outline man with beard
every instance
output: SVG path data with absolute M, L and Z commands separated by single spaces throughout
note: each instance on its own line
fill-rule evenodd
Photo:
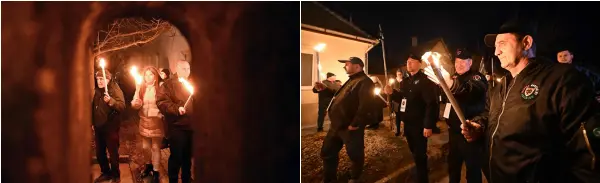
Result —
M 358 181 L 362 173 L 364 162 L 364 129 L 366 125 L 374 120 L 374 106 L 375 96 L 373 92 L 374 85 L 370 78 L 363 72 L 364 63 L 360 58 L 352 57 L 347 60 L 340 60 L 338 61 L 345 64 L 345 69 L 350 79 L 341 87 L 335 95 L 329 108 L 328 113 L 331 120 L 331 127 L 326 136 L 321 151 L 321 156 L 323 160 L 324 168 L 324 182 L 328 183 L 336 180 L 337 167 L 339 159 L 338 155 L 341 148 L 345 145 L 349 157 L 352 162 L 350 177 L 350 182 L 354 182 Z

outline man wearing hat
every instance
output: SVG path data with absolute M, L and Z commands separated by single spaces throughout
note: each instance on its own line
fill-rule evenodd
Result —
M 336 93 L 327 112 L 331 121 L 331 127 L 324 140 L 321 151 L 321 155 L 324 165 L 324 182 L 328 183 L 336 180 L 337 167 L 339 159 L 338 155 L 343 146 L 345 145 L 349 157 L 352 163 L 350 175 L 350 182 L 354 182 L 358 181 L 362 173 L 364 162 L 364 129 L 366 125 L 374 120 L 375 116 L 374 101 L 376 100 L 374 92 L 374 84 L 368 76 L 363 72 L 364 62 L 359 58 L 355 57 L 351 57 L 347 60 L 339 60 L 339 62 L 344 63 L 346 72 L 349 76 L 349 80 L 345 82 L 343 86 Z
M 480 115 L 472 118 L 467 125 L 461 125 L 463 135 L 469 142 L 480 138 L 485 141 L 485 159 L 484 172 L 489 182 L 600 182 L 600 165 L 597 160 L 600 156 L 600 104 L 595 101 L 591 82 L 584 82 L 588 78 L 570 65 L 547 62 L 541 62 L 535 58 L 535 29 L 527 22 L 517 20 L 505 23 L 497 34 L 487 35 L 485 39 L 486 45 L 495 47 L 495 55 L 499 58 L 502 67 L 510 72 L 499 84 L 488 91 L 487 110 Z
M 94 182 L 99 182 L 111 180 L 114 182 L 120 182 L 120 174 L 118 158 L 120 120 L 118 116 L 124 111 L 125 105 L 123 93 L 118 84 L 111 82 L 112 74 L 107 70 L 105 69 L 106 81 L 101 70 L 95 73 L 96 83 L 95 92 L 92 103 L 92 122 L 94 129 L 96 157 L 101 169 L 102 174 Z M 106 152 L 110 153 L 110 165 Z M 105 87 L 108 87 L 108 93 L 105 92 Z
M 465 49 L 459 49 L 456 51 L 455 64 L 456 73 L 452 76 L 446 75 L 444 79 L 452 92 L 466 119 L 471 119 L 484 111 L 486 103 L 486 93 L 488 88 L 486 79 L 481 73 L 471 70 L 472 62 L 471 54 Z M 476 142 L 468 143 L 461 133 L 461 123 L 454 109 L 449 109 L 452 107 L 450 103 L 446 103 L 446 108 L 451 110 L 445 110 L 444 114 L 448 119 L 446 121 L 449 127 L 449 147 L 448 161 L 449 183 L 459 183 L 461 179 L 462 164 L 465 162 L 467 170 L 467 182 L 472 183 L 482 182 L 481 169 L 482 151 L 483 139 Z M 437 78 L 432 71 L 430 72 L 424 72 L 431 78 Z M 428 66 L 425 70 L 431 70 Z
M 318 113 L 317 125 L 318 125 L 317 131 L 319 132 L 323 131 L 323 125 L 327 107 L 331 101 L 335 93 L 340 87 L 339 85 L 335 83 L 336 79 L 336 75 L 330 72 L 326 73 L 327 79 L 322 81 L 320 82 L 322 83 L 317 82 L 314 87 L 313 90 L 314 93 L 318 93 L 319 102 Z
M 399 90 L 393 90 L 390 85 L 385 87 L 385 92 L 391 95 L 391 99 L 399 103 L 398 114 L 404 124 L 404 133 L 416 164 L 418 182 L 423 183 L 428 183 L 427 152 L 427 138 L 432 135 L 432 129 L 435 128 L 437 120 L 439 116 L 439 106 L 438 102 L 439 98 L 436 91 L 438 86 L 433 82 L 429 80 L 425 74 L 420 70 L 422 61 L 419 53 L 412 53 L 407 60 L 407 70 L 410 76 L 401 81 Z

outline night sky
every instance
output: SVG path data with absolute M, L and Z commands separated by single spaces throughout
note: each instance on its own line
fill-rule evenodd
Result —
M 535 20 L 538 24 L 538 36 L 533 38 L 537 45 L 537 56 L 556 61 L 556 50 L 563 47 L 569 48 L 575 52 L 574 63 L 595 67 L 594 71 L 600 68 L 600 62 L 595 54 L 599 52 L 600 44 L 600 15 L 599 2 L 320 2 L 346 19 L 352 18 L 352 22 L 371 35 L 378 37 L 378 24 L 382 24 L 384 34 L 388 69 L 395 68 L 407 60 L 402 53 L 409 49 L 411 45 L 411 36 L 417 36 L 419 44 L 437 38 L 443 38 L 451 52 L 457 48 L 465 48 L 480 55 L 493 56 L 493 48 L 485 48 L 483 38 L 485 34 L 497 31 L 503 22 L 517 16 Z M 383 64 L 381 50 L 381 44 L 369 52 L 369 73 L 383 74 Z

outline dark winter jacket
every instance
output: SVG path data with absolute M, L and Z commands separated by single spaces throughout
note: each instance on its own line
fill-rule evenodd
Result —
M 331 122 L 331 130 L 340 130 L 347 129 L 347 127 L 351 125 L 355 127 L 363 127 L 375 120 L 375 111 L 373 107 L 375 106 L 374 101 L 376 100 L 374 92 L 374 84 L 370 78 L 363 72 L 360 72 L 350 76 L 348 81 L 340 88 L 333 99 L 328 112 Z
M 93 117 L 92 119 L 92 123 L 96 128 L 101 127 L 107 124 L 111 125 L 115 124 L 118 125 L 120 121 L 119 115 L 124 111 L 126 105 L 124 100 L 123 93 L 120 88 L 116 83 L 111 80 L 108 85 L 108 93 L 111 98 L 108 103 L 104 102 L 103 97 L 104 97 L 105 89 L 103 88 L 95 87 L 95 92 L 92 103 L 92 113 Z
M 164 82 L 161 88 L 157 93 L 157 105 L 161 113 L 164 115 L 165 121 L 168 125 L 169 130 L 175 129 L 184 130 L 192 130 L 190 121 L 190 117 L 193 111 L 192 101 L 189 102 L 186 107 L 186 112 L 183 116 L 179 114 L 179 107 L 183 107 L 185 103 L 190 95 L 190 93 L 184 86 L 181 82 L 179 82 L 177 77 L 172 77 Z M 192 81 L 187 81 L 189 82 L 193 85 Z
M 323 89 L 325 90 L 319 91 L 314 87 L 313 88 L 313 93 L 318 93 L 319 105 L 322 106 L 327 106 L 331 101 L 331 100 L 337 91 L 338 89 L 339 91 L 340 87 L 337 83 L 326 80 L 323 80 L 322 82 L 325 86 L 327 88 Z
M 400 119 L 404 122 L 406 127 L 417 129 L 421 129 L 425 128 L 430 129 L 434 128 L 439 116 L 439 96 L 437 90 L 437 85 L 428 79 L 426 75 L 421 70 L 416 74 L 404 79 L 400 84 L 399 90 L 395 90 L 391 95 L 391 99 L 395 101 L 401 105 L 403 99 L 406 99 L 406 108 L 404 112 L 398 112 Z M 397 108 L 400 110 L 401 106 Z
M 485 112 L 473 119 L 487 127 L 484 138 L 486 145 L 486 159 L 484 169 L 489 183 L 509 182 L 600 182 L 600 169 L 598 165 L 600 138 L 594 135 L 594 131 L 600 127 L 600 104 L 595 101 L 591 83 L 586 76 L 579 72 L 572 65 L 544 63 L 531 60 L 529 64 L 513 79 L 509 76 L 503 78 L 500 84 L 490 88 Z
M 476 116 L 480 114 L 485 110 L 486 100 L 486 93 L 488 89 L 488 85 L 484 75 L 476 71 L 471 70 L 466 72 L 461 75 L 458 74 L 454 74 L 453 77 L 454 82 L 451 90 L 466 120 L 467 119 L 471 119 Z M 447 121 L 451 131 L 460 134 L 461 128 L 460 127 L 461 123 L 454 109 L 451 108 L 449 118 Z M 445 98 L 447 96 L 444 94 L 441 95 Z

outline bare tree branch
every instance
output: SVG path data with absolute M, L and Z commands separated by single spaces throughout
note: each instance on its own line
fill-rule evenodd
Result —
M 109 52 L 128 48 L 133 46 L 137 46 L 148 43 L 160 36 L 164 32 L 173 30 L 173 26 L 166 21 L 155 19 L 149 21 L 139 18 L 127 18 L 115 20 L 108 28 L 108 31 L 103 30 L 99 31 L 101 39 L 97 41 L 92 49 L 94 57 Z

